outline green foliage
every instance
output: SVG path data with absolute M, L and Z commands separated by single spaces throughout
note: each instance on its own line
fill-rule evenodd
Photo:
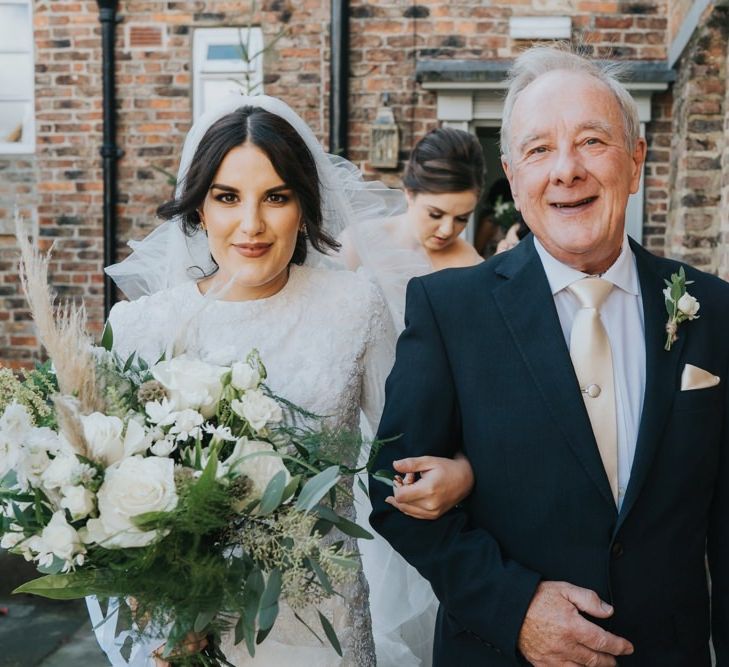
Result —
M 51 399 L 58 390 L 57 380 L 52 368 L 51 361 L 39 364 L 32 370 L 15 374 L 10 368 L 0 368 L 0 416 L 11 403 L 16 402 L 25 407 L 34 425 L 40 427 L 57 428 L 56 420 Z

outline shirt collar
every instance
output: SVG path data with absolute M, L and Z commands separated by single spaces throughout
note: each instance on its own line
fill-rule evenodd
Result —
M 625 292 L 635 296 L 640 296 L 639 282 L 634 255 L 630 247 L 627 234 L 625 234 L 620 255 L 607 271 L 600 276 Z M 555 259 L 544 247 L 536 237 L 534 237 L 534 244 L 543 265 L 553 296 L 573 283 L 589 275 L 573 268 Z

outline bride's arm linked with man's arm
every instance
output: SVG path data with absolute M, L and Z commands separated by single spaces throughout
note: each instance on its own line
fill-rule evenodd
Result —
M 392 495 L 390 487 L 371 478 L 370 491 L 373 507 L 370 522 L 431 584 L 436 595 L 446 610 L 458 610 L 457 616 L 447 613 L 460 628 L 475 635 L 485 643 L 503 652 L 513 651 L 524 616 L 540 580 L 540 575 L 516 562 L 503 558 L 498 543 L 486 530 L 470 528 L 466 509 L 456 506 L 436 521 L 418 521 L 398 511 L 386 500 Z M 411 280 L 407 290 L 406 327 L 398 342 L 396 363 L 387 381 L 386 390 L 387 400 L 377 436 L 384 439 L 402 434 L 380 450 L 373 469 L 392 469 L 394 461 L 422 455 L 452 458 L 461 447 L 461 423 L 453 380 L 443 344 L 421 279 Z

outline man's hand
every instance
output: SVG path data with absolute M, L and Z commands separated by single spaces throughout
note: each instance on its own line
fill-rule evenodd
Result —
M 611 667 L 617 664 L 614 656 L 629 655 L 633 653 L 633 646 L 629 641 L 606 631 L 585 619 L 579 612 L 584 612 L 596 618 L 608 618 L 613 614 L 613 608 L 605 602 L 593 591 L 564 582 L 553 582 L 547 581 L 539 584 L 526 614 L 518 639 L 518 648 L 527 660 L 536 667 L 568 666 Z
M 422 519 L 436 519 L 467 497 L 474 485 L 474 478 L 471 466 L 463 454 L 459 453 L 453 459 L 427 456 L 408 458 L 393 462 L 394 469 L 405 477 L 396 476 L 394 495 L 387 498 L 387 502 L 409 516 Z M 415 473 L 420 473 L 420 479 L 415 479 Z

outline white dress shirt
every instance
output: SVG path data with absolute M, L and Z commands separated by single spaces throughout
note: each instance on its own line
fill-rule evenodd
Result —
M 645 390 L 645 351 L 644 318 L 639 281 L 634 254 L 631 250 L 626 236 L 623 242 L 621 253 L 612 266 L 599 277 L 610 282 L 615 286 L 600 309 L 600 315 L 610 341 L 613 363 L 617 421 L 618 475 L 618 510 L 622 504 L 628 484 L 636 447 Z M 588 275 L 557 261 L 535 237 L 534 244 L 544 267 L 554 300 L 565 340 L 568 347 L 574 318 L 580 307 L 577 297 L 567 289 L 572 283 Z

